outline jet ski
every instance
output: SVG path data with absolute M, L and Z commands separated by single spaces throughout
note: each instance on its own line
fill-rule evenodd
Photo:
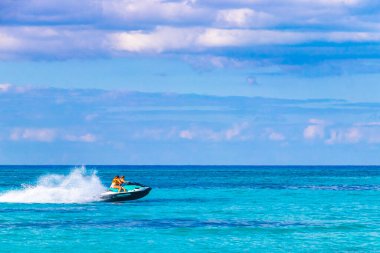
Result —
M 129 182 L 127 185 L 123 185 L 123 186 L 126 190 L 126 192 L 120 191 L 122 192 L 118 192 L 118 189 L 114 188 L 109 188 L 106 192 L 102 193 L 100 197 L 102 201 L 109 202 L 115 202 L 133 200 L 139 199 L 144 197 L 149 194 L 152 188 L 147 186 L 141 185 L 143 184 Z

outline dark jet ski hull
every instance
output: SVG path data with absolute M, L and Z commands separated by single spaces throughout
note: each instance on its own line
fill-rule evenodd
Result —
M 116 193 L 112 192 L 105 192 L 107 193 L 101 195 L 101 200 L 107 202 L 118 202 L 123 201 L 136 200 L 144 197 L 150 193 L 151 189 L 150 187 L 142 187 L 140 188 L 132 191 Z

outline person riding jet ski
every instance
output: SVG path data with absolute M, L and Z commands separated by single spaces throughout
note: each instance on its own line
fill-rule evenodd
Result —
M 110 188 L 113 189 L 118 189 L 118 192 L 121 192 L 122 189 L 124 193 L 125 191 L 126 193 L 126 189 L 121 185 L 126 182 L 125 181 L 124 176 L 121 177 L 121 178 L 117 175 L 113 178 Z

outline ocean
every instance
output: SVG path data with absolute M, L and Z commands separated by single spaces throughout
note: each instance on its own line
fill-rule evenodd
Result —
M 280 167 L 260 166 L 89 166 L 84 167 L 66 166 L 0 166 L 0 252 L 55 252 L 245 252 L 380 252 L 380 167 L 350 166 L 307 167 L 285 166 Z M 149 195 L 142 199 L 120 203 L 99 202 L 99 194 L 104 191 L 116 174 L 125 175 L 128 180 L 142 183 L 153 188 Z

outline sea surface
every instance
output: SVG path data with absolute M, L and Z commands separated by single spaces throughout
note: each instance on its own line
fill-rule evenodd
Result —
M 66 166 L 0 166 L 0 252 L 55 252 L 220 252 L 380 252 L 380 167 L 293 167 L 190 166 L 88 166 L 84 167 Z M 107 203 L 98 201 L 99 194 L 104 191 L 116 174 L 125 175 L 128 180 L 142 183 L 153 188 L 150 194 L 143 199 L 121 203 Z

